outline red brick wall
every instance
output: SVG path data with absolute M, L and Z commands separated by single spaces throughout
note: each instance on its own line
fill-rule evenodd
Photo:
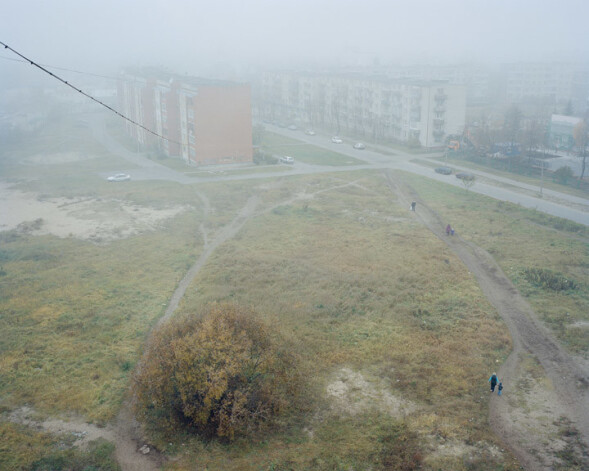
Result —
M 231 85 L 227 86 L 205 86 L 199 87 L 197 95 L 193 97 L 196 163 L 201 164 L 209 164 L 253 161 L 251 103 L 251 93 L 249 85 Z

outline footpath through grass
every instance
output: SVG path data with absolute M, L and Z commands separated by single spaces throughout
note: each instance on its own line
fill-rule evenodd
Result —
M 203 223 L 210 241 L 237 214 L 251 195 L 261 197 L 261 209 L 238 234 L 215 252 L 184 297 L 180 310 L 198 313 L 202 306 L 214 301 L 232 301 L 252 307 L 276 326 L 298 347 L 309 382 L 305 398 L 273 433 L 225 445 L 180 435 L 158 439 L 159 448 L 178 457 L 167 465 L 167 469 L 279 470 L 388 469 L 393 457 L 420 458 L 423 470 L 518 469 L 487 428 L 487 373 L 503 361 L 511 349 L 507 330 L 483 295 L 474 278 L 455 256 L 396 201 L 380 172 L 366 172 L 203 184 L 195 188 L 168 183 L 133 182 L 129 185 L 109 185 L 95 175 L 118 162 L 114 156 L 46 168 L 51 177 L 30 181 L 33 170 L 8 162 L 5 167 L 22 190 L 50 196 L 85 196 L 115 198 L 146 206 L 189 205 L 191 209 L 149 232 L 101 245 L 80 240 L 14 231 L 1 233 L 0 322 L 0 392 L 2 447 L 0 465 L 16 470 L 15 459 L 28 450 L 37 457 L 53 453 L 62 446 L 51 437 L 6 422 L 5 413 L 26 404 L 46 415 L 67 415 L 71 411 L 100 424 L 115 417 L 148 333 L 163 311 L 175 287 L 204 245 L 198 227 Z M 514 242 L 535 241 L 539 232 L 541 248 L 551 233 L 554 263 L 584 234 L 545 229 L 540 216 L 533 223 L 543 231 L 517 231 L 519 210 L 499 218 L 493 202 L 460 189 L 448 188 L 417 177 L 408 177 L 421 193 L 434 201 L 461 233 L 486 218 L 483 228 L 500 218 L 503 233 Z M 507 244 L 489 247 L 501 261 L 515 256 Z M 195 190 L 207 195 L 212 211 L 205 217 Z M 80 176 L 63 182 L 58 176 L 72 171 Z M 575 245 L 565 260 L 572 262 L 578 249 Z M 540 266 L 543 255 L 531 259 Z M 464 206 L 470 211 L 458 217 Z
M 584 355 L 589 355 L 589 268 L 589 227 L 532 210 L 525 209 L 513 204 L 499 201 L 473 193 L 461 188 L 452 187 L 433 181 L 407 175 L 406 179 L 429 206 L 436 210 L 444 221 L 451 224 L 460 236 L 488 250 L 521 293 L 528 299 L 535 311 L 570 351 Z
M 207 444 L 186 437 L 162 438 L 161 445 L 182 454 L 170 469 L 190 469 L 195 466 L 231 470 L 288 469 L 383 469 L 381 457 L 391 451 L 386 433 L 395 431 L 424 457 L 424 469 L 467 469 L 462 453 L 450 456 L 437 452 L 442 443 L 451 443 L 468 450 L 477 469 L 510 469 L 512 457 L 499 451 L 499 458 L 489 459 L 496 449 L 495 439 L 487 429 L 486 375 L 509 354 L 510 343 L 507 331 L 480 291 L 473 277 L 443 243 L 412 219 L 404 207 L 400 207 L 379 173 L 363 173 L 289 178 L 261 193 L 267 210 L 248 223 L 237 237 L 227 242 L 202 270 L 180 306 L 183 311 L 198 312 L 199 307 L 215 301 L 231 301 L 253 307 L 292 339 L 303 358 L 310 383 L 305 401 L 297 406 L 281 430 L 253 441 L 245 440 L 231 445 Z M 399 408 L 411 411 L 405 419 L 398 415 Z M 308 197 L 292 200 L 294 195 L 305 193 Z

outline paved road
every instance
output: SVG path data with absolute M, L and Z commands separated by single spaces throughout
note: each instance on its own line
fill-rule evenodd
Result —
M 178 172 L 146 158 L 143 154 L 129 151 L 107 134 L 101 115 L 96 115 L 92 120 L 96 137 L 112 153 L 120 156 L 137 167 L 125 171 L 132 174 L 134 180 L 167 180 L 185 184 L 231 180 L 240 180 L 272 178 L 294 175 L 341 172 L 370 169 L 396 169 L 427 177 L 453 186 L 463 187 L 462 182 L 451 175 L 439 175 L 431 168 L 412 161 L 418 159 L 434 159 L 442 157 L 441 153 L 412 154 L 395 151 L 395 155 L 387 155 L 370 149 L 362 150 L 353 149 L 352 143 L 336 144 L 332 143 L 329 137 L 324 135 L 308 136 L 300 131 L 292 131 L 272 126 L 266 125 L 269 130 L 310 144 L 361 160 L 364 164 L 341 166 L 310 165 L 299 161 L 285 170 L 283 166 L 276 167 L 276 171 L 233 174 L 202 176 L 193 176 Z M 539 188 L 534 186 L 489 173 L 464 169 L 476 175 L 477 179 L 470 190 L 496 199 L 513 203 L 589 226 L 589 200 L 551 190 L 543 190 L 543 197 L 539 197 Z M 222 167 L 228 171 L 238 168 L 252 169 L 251 165 L 234 167 Z

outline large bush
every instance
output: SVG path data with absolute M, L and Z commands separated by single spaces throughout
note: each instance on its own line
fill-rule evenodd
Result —
M 136 397 L 136 410 L 139 417 L 162 430 L 170 431 L 180 426 L 208 435 L 230 439 L 269 424 L 288 407 L 298 388 L 299 377 L 294 354 L 286 349 L 275 333 L 250 311 L 234 305 L 212 305 L 202 316 L 190 315 L 175 319 L 154 332 L 145 356 L 135 376 L 134 389 Z

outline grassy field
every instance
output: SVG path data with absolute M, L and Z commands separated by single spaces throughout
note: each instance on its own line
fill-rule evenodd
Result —
M 175 286 L 204 247 L 199 225 L 204 224 L 209 240 L 237 214 L 250 196 L 259 195 L 262 204 L 240 232 L 215 252 L 186 293 L 179 310 L 198 313 L 206 303 L 224 300 L 252 307 L 297 346 L 308 381 L 305 397 L 272 433 L 224 444 L 181 435 L 155 438 L 159 447 L 176 457 L 166 465 L 169 470 L 283 470 L 386 469 L 387 457 L 409 450 L 423 459 L 423 470 L 516 470 L 518 466 L 487 428 L 487 376 L 510 352 L 508 331 L 484 297 L 473 276 L 445 246 L 400 206 L 380 173 L 369 171 L 182 186 L 164 182 L 109 185 L 98 175 L 122 163 L 91 140 L 84 130 L 56 145 L 51 136 L 59 135 L 61 124 L 55 123 L 52 131 L 31 141 L 31 148 L 3 149 L 2 174 L 24 190 L 42 195 L 123 199 L 144 206 L 186 205 L 192 208 L 154 230 L 104 244 L 49 235 L 36 236 L 20 231 L 0 232 L 0 413 L 0 465 L 9 470 L 24 469 L 40 457 L 59 452 L 61 440 L 4 420 L 7 412 L 27 404 L 43 415 L 58 416 L 74 413 L 98 424 L 105 423 L 116 416 L 148 332 L 162 314 Z M 490 251 L 568 346 L 575 351 L 586 351 L 586 339 L 567 317 L 586 321 L 587 231 L 578 226 L 417 177 L 403 175 L 425 201 L 455 226 L 461 236 L 473 240 Z M 544 267 L 578 280 L 578 290 L 556 293 L 532 285 L 522 274 L 525 268 Z M 49 147 L 57 155 L 77 148 L 98 157 L 68 163 L 31 166 L 17 162 Z M 211 212 L 203 213 L 197 191 L 210 201 Z M 305 146 L 309 161 L 323 154 Z M 33 458 L 18 462 L 28 452 Z
M 487 198 L 460 188 L 451 188 L 443 184 L 406 175 L 406 179 L 427 203 L 464 238 L 472 241 L 490 252 L 511 280 L 528 299 L 536 312 L 571 351 L 585 355 L 589 354 L 589 342 L 587 338 L 587 325 L 589 314 L 589 228 L 581 225 L 535 211 L 524 209 L 516 205 Z M 543 284 L 530 275 L 530 269 L 547 270 L 547 282 Z M 560 289 L 557 281 L 562 279 L 571 280 L 576 288 Z

